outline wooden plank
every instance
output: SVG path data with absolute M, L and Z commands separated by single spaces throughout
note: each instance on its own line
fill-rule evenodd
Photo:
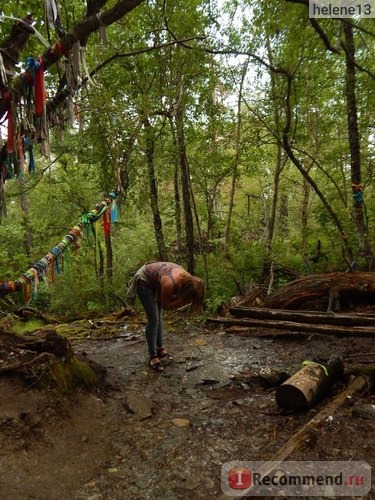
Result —
M 218 323 L 230 325 L 246 326 L 250 328 L 262 328 L 266 329 L 272 328 L 278 330 L 284 330 L 315 333 L 324 335 L 343 336 L 371 337 L 375 337 L 375 326 L 371 327 L 359 326 L 347 327 L 339 325 L 331 326 L 333 325 L 313 324 L 301 323 L 286 321 L 275 321 L 265 320 L 249 319 L 245 318 L 241 319 L 237 318 L 222 318 L 209 318 L 205 321 L 208 323 Z M 273 335 L 277 335 L 275 331 Z
M 369 316 L 358 314 L 352 314 L 336 313 L 332 312 L 328 313 L 317 311 L 301 311 L 282 309 L 278 309 L 260 308 L 240 306 L 229 307 L 230 314 L 236 317 L 242 317 L 259 319 L 286 320 L 296 322 L 333 324 L 340 325 L 367 326 L 375 326 L 375 316 Z

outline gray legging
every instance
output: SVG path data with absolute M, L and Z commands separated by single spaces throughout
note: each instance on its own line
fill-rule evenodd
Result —
M 162 308 L 154 292 L 149 288 L 138 284 L 138 290 L 137 288 L 138 295 L 147 316 L 147 323 L 145 331 L 147 344 L 148 344 L 148 350 L 150 357 L 157 355 L 157 349 L 163 348 L 163 336 L 162 313 Z

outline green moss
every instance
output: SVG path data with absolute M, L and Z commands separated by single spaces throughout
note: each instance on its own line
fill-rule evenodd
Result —
M 25 321 L 27 322 L 19 321 L 15 322 L 12 326 L 12 331 L 17 334 L 21 334 L 33 331 L 38 329 L 44 326 L 46 324 L 41 320 L 33 319 L 35 320 Z
M 88 324 L 86 319 L 82 321 L 77 321 L 73 323 L 56 325 L 56 332 L 60 335 L 66 338 L 70 339 L 79 340 L 83 340 L 87 338 L 88 334 Z
M 90 366 L 74 357 L 63 362 L 59 361 L 52 364 L 50 368 L 49 378 L 59 395 L 65 395 L 73 393 L 78 387 L 83 387 L 87 388 L 93 385 L 97 381 L 97 376 L 93 369 Z

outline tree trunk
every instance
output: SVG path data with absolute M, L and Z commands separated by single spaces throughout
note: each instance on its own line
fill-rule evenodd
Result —
M 98 231 L 95 222 L 92 226 L 92 230 L 95 242 L 95 268 L 96 276 L 99 282 L 101 289 L 104 289 L 104 258 L 103 251 L 99 237 Z
M 308 251 L 308 214 L 310 198 L 310 194 L 311 188 L 309 184 L 305 178 L 303 179 L 302 194 L 301 220 L 301 248 L 303 255 L 306 255 Z
M 227 251 L 229 245 L 232 214 L 234 205 L 234 199 L 236 187 L 238 167 L 240 155 L 240 148 L 241 126 L 241 107 L 243 96 L 242 94 L 244 82 L 247 71 L 248 65 L 248 61 L 246 61 L 242 70 L 240 86 L 238 97 L 237 106 L 237 122 L 236 127 L 235 150 L 235 157 L 233 161 L 232 172 L 232 181 L 231 185 L 230 198 L 228 210 L 228 215 L 226 227 L 225 238 L 225 248 Z
M 178 165 L 175 165 L 174 174 L 174 193 L 175 215 L 176 239 L 178 254 L 181 255 L 182 251 L 182 232 L 181 209 L 181 201 L 179 181 L 179 172 Z
M 162 220 L 160 215 L 158 199 L 158 194 L 156 176 L 154 165 L 154 139 L 152 133 L 152 129 L 147 115 L 143 120 L 146 138 L 146 154 L 148 174 L 148 178 L 150 193 L 151 209 L 153 214 L 154 232 L 158 248 L 159 260 L 164 261 L 168 261 L 168 256 L 163 233 Z
M 25 233 L 24 238 L 25 253 L 29 257 L 31 256 L 32 248 L 32 241 L 33 243 L 32 233 L 29 227 L 29 209 L 28 202 L 25 190 L 25 180 L 22 172 L 18 177 L 18 184 L 20 188 L 21 204 L 21 208 L 23 215 L 23 224 Z
M 224 318 L 209 318 L 205 321 L 209 323 L 223 324 L 233 326 L 238 326 L 249 329 L 251 328 L 256 329 L 252 334 L 256 336 L 272 336 L 270 337 L 290 335 L 294 332 L 298 335 L 309 333 L 322 335 L 344 337 L 350 336 L 357 337 L 375 337 L 375 326 L 348 326 L 336 325 L 333 329 L 332 325 L 306 323 L 289 321 L 252 319 L 246 318 L 232 318 L 226 317 Z M 264 333 L 264 329 L 269 329 L 270 333 Z
M 273 188 L 273 194 L 266 241 L 265 256 L 262 275 L 263 275 L 263 281 L 270 280 L 271 269 L 272 261 L 271 257 L 272 251 L 272 245 L 275 233 L 277 209 L 279 200 L 279 192 L 281 172 L 286 162 L 282 160 L 282 145 L 278 141 L 277 146 L 276 157 Z M 270 70 L 271 95 L 273 106 L 274 120 L 275 130 L 281 130 L 281 115 L 280 106 L 276 103 L 280 102 L 277 98 L 274 73 Z M 267 35 L 266 39 L 268 58 L 271 66 L 273 66 L 273 59 L 269 37 Z
M 183 109 L 179 104 L 175 117 L 177 142 L 181 173 L 181 178 L 183 201 L 186 239 L 186 249 L 187 269 L 189 273 L 194 274 L 195 267 L 194 250 L 194 230 L 192 209 L 191 202 L 190 173 L 189 165 L 186 151 L 186 147 L 184 130 Z
M 175 214 L 176 242 L 178 255 L 181 255 L 183 247 L 182 244 L 182 232 L 181 209 L 181 197 L 180 193 L 179 172 L 179 163 L 180 162 L 176 161 L 174 171 L 174 194 Z M 173 144 L 177 152 L 178 148 L 176 136 L 176 131 L 174 125 L 173 120 L 171 115 L 168 116 L 169 121 Z
M 18 21 L 13 24 L 11 31 L 8 37 L 0 44 L 0 48 L 7 76 L 12 78 L 15 74 L 15 68 L 20 58 L 20 54 L 26 45 L 33 32 L 31 26 L 33 22 L 32 17 L 29 13 L 24 19 L 25 23 L 18 22 Z M 6 86 L 0 77 L 0 83 L 2 90 Z M 30 27 L 27 27 L 29 23 Z
M 348 135 L 351 163 L 351 174 L 354 218 L 359 238 L 359 253 L 366 263 L 366 267 L 369 269 L 374 257 L 374 253 L 367 235 L 368 231 L 365 219 L 362 178 L 361 173 L 361 159 L 356 96 L 355 52 L 353 33 L 353 26 L 349 23 L 342 20 L 342 26 L 345 39 L 346 72 L 345 76 L 346 88 Z
M 110 233 L 105 235 L 106 257 L 106 269 L 107 279 L 110 284 L 112 284 L 113 272 L 113 257 L 112 244 L 111 235 Z
M 133 151 L 136 140 L 137 139 L 139 130 L 137 129 L 129 138 L 126 142 L 126 146 L 125 150 L 123 154 L 123 160 L 120 165 L 116 174 L 119 186 L 119 191 L 126 196 L 128 190 L 129 184 L 129 180 L 128 167 L 131 155 Z

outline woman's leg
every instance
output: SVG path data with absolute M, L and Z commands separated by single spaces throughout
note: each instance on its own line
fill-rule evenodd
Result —
M 148 350 L 150 357 L 157 355 L 157 342 L 159 335 L 160 316 L 159 307 L 155 296 L 153 292 L 150 288 L 139 286 L 138 289 L 138 295 L 147 316 L 147 323 L 145 331 L 147 344 L 148 344 Z
M 162 319 L 163 311 L 161 307 L 160 302 L 157 303 L 158 311 L 158 321 L 157 332 L 156 345 L 158 352 L 163 346 L 163 326 Z

